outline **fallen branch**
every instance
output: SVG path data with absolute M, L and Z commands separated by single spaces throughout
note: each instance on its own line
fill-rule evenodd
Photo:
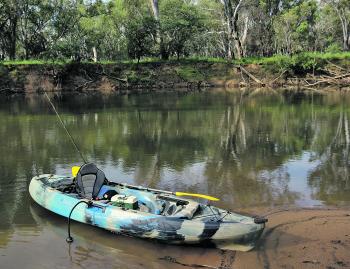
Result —
M 324 83 L 331 84 L 331 80 L 335 80 L 344 78 L 349 77 L 350 77 L 350 73 L 346 73 L 348 74 L 338 75 L 340 76 L 331 77 L 328 79 L 320 79 L 316 82 L 311 84 L 306 81 L 308 80 L 303 80 L 308 83 L 308 86 L 314 86 Z
M 322 69 L 320 70 L 326 73 L 330 74 L 334 76 L 336 76 L 342 73 L 338 72 L 328 69 Z
M 281 72 L 281 74 L 270 82 L 269 85 L 271 85 L 281 77 L 282 77 L 282 75 L 286 73 L 287 70 L 283 70 L 283 72 Z
M 123 79 L 115 77 L 111 75 L 105 74 L 107 77 L 113 79 L 124 83 L 128 83 L 128 80 L 127 79 Z
M 86 87 L 88 85 L 94 82 L 95 81 L 92 80 L 88 81 L 76 87 L 74 90 L 75 91 L 79 90 Z
M 337 68 L 345 71 L 349 71 L 348 70 L 331 62 L 328 60 L 326 60 L 326 62 L 333 66 L 337 67 Z
M 239 64 L 238 68 L 250 78 L 256 82 L 257 83 L 263 86 L 265 86 L 265 83 L 264 83 L 260 80 L 250 73 L 245 69 L 241 66 Z
M 103 68 L 103 71 L 101 73 L 95 72 L 95 74 L 102 76 L 103 76 L 103 75 L 108 77 L 109 78 L 113 79 L 114 80 L 118 80 L 116 81 L 122 82 L 127 84 L 128 82 L 127 77 L 126 79 L 118 78 L 106 73 Z

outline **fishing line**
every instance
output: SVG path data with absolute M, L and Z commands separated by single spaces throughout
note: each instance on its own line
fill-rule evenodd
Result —
M 49 102 L 51 104 L 52 108 L 57 116 L 62 126 L 66 132 L 71 141 L 75 148 L 77 150 L 81 157 L 84 163 L 87 164 L 87 162 L 83 155 L 79 149 L 75 141 L 66 127 L 58 112 L 55 107 L 51 100 L 45 91 L 44 90 L 44 94 Z
M 44 95 L 45 95 L 52 108 L 59 120 L 59 121 L 66 132 L 66 133 L 70 139 L 76 150 L 78 152 L 84 163 L 85 164 L 87 164 L 87 162 L 82 153 L 79 149 L 74 139 L 68 130 L 59 114 L 51 100 L 46 92 L 44 90 Z M 70 244 L 71 243 L 73 242 L 73 237 L 72 237 L 70 232 L 71 216 L 74 210 L 79 204 L 83 203 L 87 204 L 88 207 L 90 207 L 94 204 L 93 203 L 92 201 L 88 201 L 82 200 L 75 204 L 71 210 L 68 219 L 68 237 L 66 238 L 66 242 Z

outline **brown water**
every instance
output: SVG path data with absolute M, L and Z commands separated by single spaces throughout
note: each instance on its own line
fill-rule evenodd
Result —
M 107 96 L 65 95 L 52 97 L 63 119 L 87 159 L 98 164 L 110 179 L 168 190 L 205 193 L 222 198 L 216 205 L 234 210 L 251 211 L 264 208 L 274 209 L 282 207 L 314 207 L 350 205 L 349 156 L 349 139 L 350 96 L 339 93 L 324 95 L 306 95 L 298 93 L 282 94 L 273 93 L 216 91 L 211 93 L 163 94 L 132 96 Z M 71 166 L 82 164 L 80 159 L 44 98 L 40 96 L 14 97 L 0 96 L 0 222 L 0 268 L 184 268 L 194 264 L 217 266 L 225 262 L 221 251 L 189 247 L 176 247 L 115 235 L 96 228 L 74 223 L 72 228 L 75 240 L 70 247 L 65 243 L 66 231 L 66 220 L 54 215 L 34 204 L 28 193 L 28 187 L 31 177 L 39 173 L 69 174 Z

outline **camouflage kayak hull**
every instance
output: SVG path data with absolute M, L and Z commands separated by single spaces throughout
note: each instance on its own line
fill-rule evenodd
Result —
M 104 203 L 103 201 L 94 201 L 93 205 L 89 207 L 83 203 L 79 204 L 72 213 L 71 218 L 76 221 L 96 226 L 113 232 L 142 238 L 159 240 L 166 243 L 177 244 L 197 244 L 214 246 L 218 248 L 245 251 L 252 249 L 262 233 L 266 223 L 257 223 L 254 218 L 227 211 L 213 207 L 208 208 L 206 205 L 201 205 L 190 199 L 185 200 L 198 206 L 194 215 L 190 217 L 177 214 L 173 216 L 165 216 L 156 211 L 157 206 L 153 201 L 156 194 L 152 192 L 136 190 L 134 189 L 105 186 L 104 190 L 114 188 L 120 193 L 136 196 L 139 201 L 148 205 L 150 212 L 144 212 L 137 210 L 123 208 Z M 36 203 L 49 210 L 64 217 L 68 217 L 72 208 L 82 199 L 75 193 L 67 193 L 60 191 L 58 187 L 72 180 L 72 178 L 55 175 L 40 175 L 32 179 L 30 183 L 29 190 L 31 196 Z M 166 199 L 179 199 L 176 197 L 172 197 L 168 195 Z M 207 214 L 212 211 L 214 214 Z

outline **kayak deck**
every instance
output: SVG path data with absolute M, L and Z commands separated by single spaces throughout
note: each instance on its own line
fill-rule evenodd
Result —
M 151 191 L 145 188 L 134 186 L 129 187 L 118 183 L 111 182 L 103 185 L 97 197 L 93 202 L 93 206 L 79 205 L 72 215 L 73 220 L 93 225 L 115 232 L 143 238 L 154 239 L 168 243 L 201 244 L 209 243 L 223 249 L 229 249 L 248 250 L 254 247 L 254 243 L 260 236 L 265 226 L 263 222 L 257 223 L 256 219 L 212 206 L 199 203 L 193 200 L 159 192 Z M 82 200 L 72 187 L 73 178 L 55 175 L 40 175 L 32 179 L 29 188 L 32 198 L 39 204 L 47 209 L 68 218 L 70 211 L 76 203 Z M 120 196 L 135 197 L 138 205 L 134 208 L 128 208 L 119 203 L 114 203 L 102 196 L 109 191 L 114 191 Z

